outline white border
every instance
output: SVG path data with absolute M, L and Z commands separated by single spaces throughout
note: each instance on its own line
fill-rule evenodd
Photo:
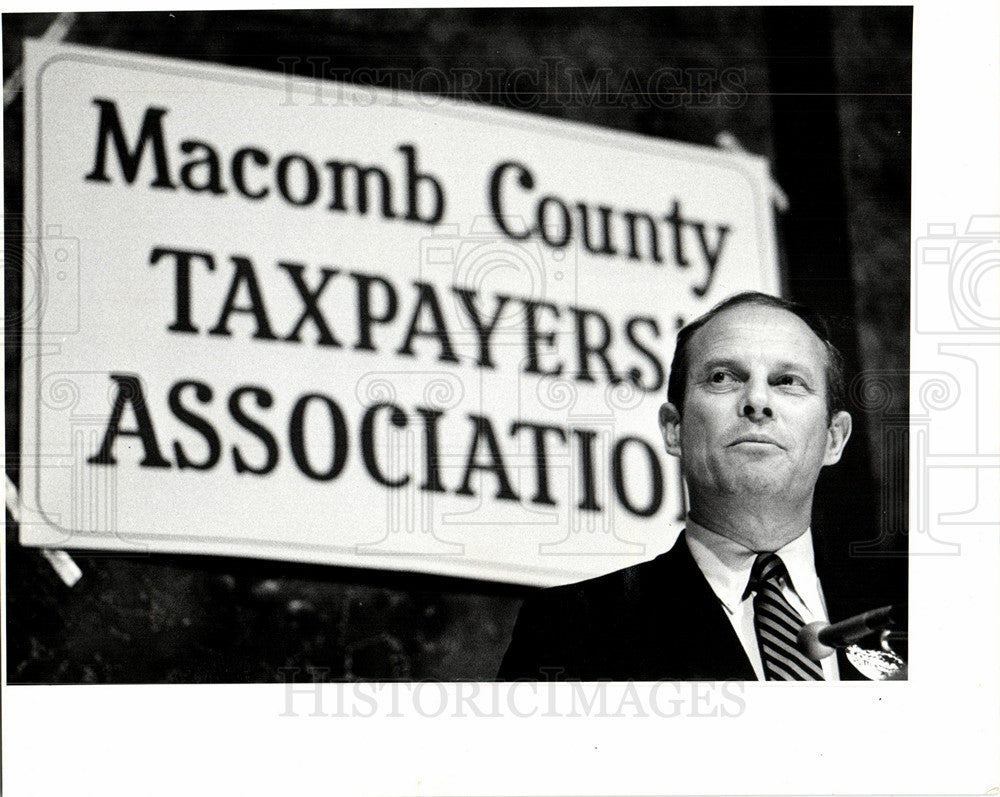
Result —
M 994 524 L 960 530 L 961 555 L 919 557 L 911 567 L 911 658 L 918 662 L 906 684 L 804 690 L 773 685 L 746 688 L 743 714 L 732 720 L 693 717 L 624 719 L 419 717 L 414 715 L 351 720 L 329 717 L 283 717 L 283 687 L 5 687 L 3 713 L 3 778 L 8 794 L 352 794 L 981 793 L 1000 787 L 1000 714 L 998 638 L 1000 535 Z M 914 38 L 913 239 L 933 223 L 965 224 L 972 215 L 1000 213 L 1000 97 L 1000 8 L 994 3 L 917 1 Z M 948 369 L 933 335 L 913 338 L 913 369 Z M 975 418 L 945 410 L 934 417 L 931 434 L 961 439 Z M 996 399 L 996 372 L 984 370 L 978 389 L 983 400 Z M 779 765 L 766 756 L 777 744 L 788 752 Z M 913 491 L 911 515 L 923 499 L 943 500 Z M 980 497 L 995 512 L 996 492 Z M 934 529 L 945 538 L 956 530 Z M 993 452 L 996 440 L 983 442 Z

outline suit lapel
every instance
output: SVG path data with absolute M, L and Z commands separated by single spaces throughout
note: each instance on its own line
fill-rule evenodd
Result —
M 702 680 L 756 680 L 756 676 L 744 649 L 724 609 L 691 555 L 683 531 L 671 551 L 654 560 L 655 567 L 645 574 L 640 587 L 646 594 L 644 599 L 633 605 L 640 606 L 643 637 L 662 641 L 657 646 L 664 678 Z

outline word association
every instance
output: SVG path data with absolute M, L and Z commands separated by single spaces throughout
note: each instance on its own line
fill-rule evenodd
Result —
M 519 420 L 504 425 L 481 414 L 467 413 L 460 421 L 433 407 L 417 406 L 407 410 L 391 402 L 373 402 L 360 413 L 331 395 L 314 392 L 298 395 L 290 407 L 267 386 L 256 384 L 235 386 L 221 402 L 229 418 L 219 418 L 214 388 L 200 379 L 181 379 L 171 386 L 166 400 L 173 420 L 183 425 L 185 433 L 172 441 L 173 462 L 165 455 L 154 414 L 160 412 L 158 402 L 150 401 L 137 374 L 113 373 L 114 402 L 100 448 L 85 461 L 92 466 L 118 466 L 117 441 L 123 437 L 135 439 L 141 444 L 140 468 L 214 471 L 228 453 L 236 475 L 265 477 L 274 472 L 284 458 L 285 441 L 296 471 L 314 482 L 328 483 L 338 479 L 358 453 L 365 476 L 385 489 L 451 494 L 479 500 L 482 475 L 493 477 L 495 500 L 551 506 L 572 502 L 579 511 L 599 513 L 610 510 L 605 504 L 609 483 L 618 504 L 634 516 L 651 517 L 659 511 L 664 499 L 663 466 L 654 447 L 641 438 L 629 435 L 609 439 L 608 430 Z M 550 477 L 558 467 L 577 474 L 577 482 L 556 493 Z M 192 433 L 203 456 L 192 453 Z M 222 443 L 229 431 L 235 432 L 231 446 Z M 130 445 L 126 455 L 132 461 L 139 453 Z M 317 439 L 320 426 L 326 427 L 325 441 Z M 455 447 L 466 453 L 456 458 Z

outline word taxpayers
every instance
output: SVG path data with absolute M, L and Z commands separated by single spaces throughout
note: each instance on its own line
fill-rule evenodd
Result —
M 506 356 L 525 373 L 540 376 L 565 376 L 580 382 L 619 384 L 628 381 L 643 392 L 655 393 L 664 386 L 665 373 L 658 347 L 661 331 L 655 316 L 636 315 L 625 318 L 617 330 L 603 311 L 500 293 L 485 300 L 476 290 L 452 285 L 446 294 L 429 282 L 416 280 L 401 286 L 380 275 L 281 260 L 263 273 L 249 256 L 233 255 L 222 261 L 210 252 L 158 246 L 150 251 L 150 266 L 174 266 L 172 319 L 166 328 L 173 333 L 230 337 L 239 334 L 255 340 L 308 345 L 357 353 L 378 353 L 389 347 L 398 357 L 424 357 L 446 365 L 465 363 L 481 369 L 496 370 L 499 357 Z M 559 352 L 559 338 L 572 341 L 572 355 L 564 359 Z

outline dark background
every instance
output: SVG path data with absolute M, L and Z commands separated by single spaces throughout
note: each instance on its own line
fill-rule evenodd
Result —
M 714 146 L 719 132 L 731 132 L 747 150 L 767 156 L 791 204 L 778 221 L 786 294 L 830 314 L 848 365 L 855 432 L 843 461 L 820 479 L 814 515 L 817 542 L 837 567 L 851 568 L 859 610 L 906 599 L 906 570 L 911 64 L 912 11 L 908 8 L 445 10 L 77 14 L 65 41 L 275 71 L 372 81 L 355 70 L 382 70 L 386 87 L 424 91 L 664 138 Z M 68 589 L 36 549 L 21 548 L 9 514 L 6 534 L 7 680 L 14 683 L 278 682 L 285 667 L 317 668 L 325 679 L 484 680 L 494 676 L 521 599 L 529 589 L 472 580 L 218 557 L 166 555 L 124 556 L 72 551 L 84 577 Z M 7 474 L 18 484 L 21 275 L 18 239 L 22 230 L 22 101 L 17 97 L 4 113 Z M 22 38 L 42 35 L 54 14 L 6 15 L 2 17 L 5 82 L 21 61 Z M 661 67 L 679 68 L 685 81 L 669 101 L 647 95 L 648 77 Z M 570 72 L 598 89 L 593 95 L 570 88 Z M 558 79 L 545 83 L 547 59 L 558 59 Z M 520 68 L 539 74 L 542 83 L 513 79 Z M 473 90 L 468 75 L 482 77 Z

